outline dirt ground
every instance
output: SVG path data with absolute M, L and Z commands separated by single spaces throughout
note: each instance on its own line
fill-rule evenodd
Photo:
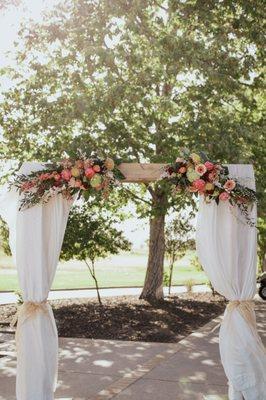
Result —
M 223 312 L 225 307 L 225 302 L 223 298 L 218 296 L 213 296 L 209 293 L 188 293 L 177 296 L 173 296 L 162 301 L 151 304 L 134 296 L 103 298 L 103 306 L 99 306 L 96 299 L 83 299 L 57 300 L 51 302 L 57 324 L 59 337 L 71 337 L 104 339 L 157 342 L 176 342 Z M 16 305 L 0 306 L 0 330 L 10 330 L 9 325 L 16 310 Z

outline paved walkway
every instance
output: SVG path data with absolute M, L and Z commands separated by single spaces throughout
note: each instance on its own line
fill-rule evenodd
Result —
M 92 298 L 97 296 L 96 289 L 79 289 L 77 290 L 58 290 L 50 291 L 49 296 L 49 300 L 65 299 L 76 298 Z M 123 287 L 125 288 L 108 288 L 100 289 L 100 293 L 102 297 L 124 296 L 131 295 L 139 296 L 143 288 L 139 287 L 133 287 L 129 288 Z M 2 304 L 17 303 L 17 296 L 12 292 L 0 292 L 0 305 Z M 171 294 L 185 293 L 187 290 L 185 286 L 173 286 L 171 290 Z M 211 290 L 205 285 L 196 285 L 193 287 L 193 291 L 198 292 L 206 292 Z M 164 288 L 165 295 L 169 294 L 168 293 L 168 288 Z
M 220 362 L 218 346 L 218 330 L 212 332 L 213 327 L 222 319 L 218 318 L 209 323 L 199 330 L 176 344 L 169 344 L 96 340 L 60 338 L 59 385 L 55 395 L 56 400 L 176 400 L 227 400 L 227 383 Z M 15 372 L 16 362 L 13 336 L 5 334 L 0 335 L 0 400 L 15 400 Z M 265 319 L 266 303 L 260 302 L 256 307 L 259 330 L 266 344 L 266 338 Z

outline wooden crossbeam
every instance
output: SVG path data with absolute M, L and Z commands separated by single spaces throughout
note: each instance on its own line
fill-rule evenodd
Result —
M 167 164 L 147 163 L 121 163 L 118 168 L 122 172 L 126 179 L 122 182 L 140 183 L 142 182 L 146 183 L 155 181 L 159 179 L 162 173 L 163 167 Z

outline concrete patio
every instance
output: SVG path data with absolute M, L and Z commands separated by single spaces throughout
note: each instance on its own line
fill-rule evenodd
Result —
M 217 318 L 176 344 L 149 343 L 60 338 L 60 355 L 58 388 L 55 395 L 56 400 L 155 400 L 227 400 L 227 382 L 219 360 L 218 337 L 218 329 L 211 331 L 222 318 Z M 15 375 L 16 361 L 13 335 L 1 333 L 0 338 L 0 400 L 15 400 Z M 266 340 L 265 318 L 266 304 L 260 301 L 256 307 L 258 326 L 265 344 Z

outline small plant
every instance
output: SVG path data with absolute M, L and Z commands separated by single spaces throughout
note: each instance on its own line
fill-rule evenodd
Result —
M 185 281 L 185 286 L 187 290 L 187 293 L 191 293 L 192 291 L 193 285 L 194 287 L 195 281 L 193 279 L 189 279 Z
M 170 280 L 170 272 L 168 271 L 164 271 L 163 276 L 163 285 L 165 286 L 169 286 Z

